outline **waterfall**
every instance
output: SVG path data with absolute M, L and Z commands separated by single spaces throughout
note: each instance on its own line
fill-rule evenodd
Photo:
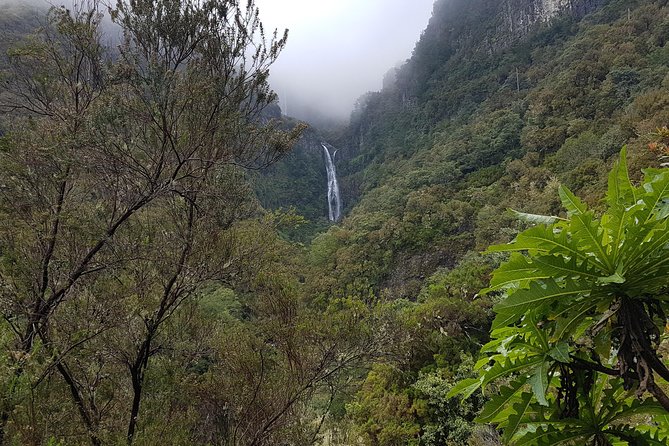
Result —
M 329 150 L 325 144 L 326 143 L 322 143 L 325 153 L 328 184 L 328 192 L 327 194 L 329 210 L 329 220 L 335 222 L 339 221 L 341 214 L 341 200 L 334 162 L 334 160 L 337 151 L 335 150 L 331 157 Z

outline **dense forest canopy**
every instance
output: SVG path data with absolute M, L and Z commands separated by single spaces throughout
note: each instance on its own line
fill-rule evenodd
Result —
M 669 218 L 669 6 L 665 0 L 554 1 L 524 0 L 440 0 L 409 61 L 388 73 L 383 90 L 362 96 L 345 128 L 316 129 L 281 115 L 267 81 L 273 62 L 287 43 L 285 34 L 266 34 L 252 0 L 120 0 L 110 10 L 92 0 L 75 7 L 42 11 L 13 4 L 0 4 L 0 132 L 0 444 L 349 445 L 664 445 L 669 437 L 669 371 L 666 366 Z M 328 222 L 323 142 L 339 150 L 335 159 L 345 210 L 342 222 Z M 110 17 L 122 31 L 122 41 L 110 45 L 101 24 Z

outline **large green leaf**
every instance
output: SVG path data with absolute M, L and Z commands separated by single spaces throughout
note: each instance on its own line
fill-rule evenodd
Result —
M 651 399 L 646 399 L 642 401 L 634 399 L 628 403 L 623 405 L 607 418 L 606 422 L 609 424 L 622 420 L 628 419 L 638 415 L 654 415 L 663 416 L 667 415 L 667 411 L 658 403 Z
M 570 348 L 568 343 L 564 342 L 560 342 L 548 352 L 549 356 L 559 362 L 563 363 L 567 363 L 571 362 L 570 355 Z
M 499 414 L 503 412 L 511 402 L 515 399 L 517 394 L 526 382 L 524 378 L 514 380 L 509 386 L 502 386 L 499 390 L 485 405 L 482 411 L 475 421 L 483 423 L 493 422 Z
M 554 316 L 555 321 L 555 329 L 552 338 L 553 341 L 564 340 L 568 339 L 572 334 L 574 330 L 597 306 L 597 304 L 587 300 L 576 305 L 566 305 L 564 311 Z
M 495 306 L 494 310 L 505 318 L 513 316 L 513 320 L 518 320 L 528 311 L 555 299 L 563 299 L 575 296 L 583 296 L 589 294 L 592 288 L 591 283 L 583 282 L 567 281 L 562 286 L 552 279 L 547 280 L 532 282 L 529 289 L 521 289 L 515 290 L 509 294 L 507 298 Z
M 504 426 L 504 431 L 503 438 L 507 443 L 513 438 L 523 424 L 532 421 L 532 420 L 527 417 L 532 401 L 532 393 L 523 393 L 520 398 L 521 399 L 512 405 L 513 411 Z
M 587 212 L 587 206 L 577 197 L 565 186 L 561 185 L 558 191 L 563 205 L 567 210 L 570 216 L 583 214 L 583 213 Z
M 636 427 L 628 426 L 613 426 L 605 430 L 606 433 L 627 441 L 630 446 L 667 446 L 669 443 L 669 436 L 662 432 L 656 429 L 645 430 L 641 430 Z
M 579 262 L 575 257 L 567 257 L 552 255 L 540 255 L 532 258 L 532 263 L 540 272 L 545 274 L 550 277 L 557 278 L 563 277 L 580 278 L 592 278 L 596 279 L 602 276 L 589 262 Z
M 550 276 L 544 272 L 538 273 L 536 265 L 530 262 L 528 258 L 520 253 L 515 252 L 511 254 L 510 259 L 499 267 L 494 273 L 490 283 L 490 287 L 482 291 L 484 294 L 507 286 L 511 284 L 515 284 L 532 280 L 542 279 Z
M 649 223 L 653 219 L 660 220 L 658 219 L 666 218 L 667 214 L 666 208 L 667 206 L 666 200 L 669 196 L 669 169 L 646 169 L 644 172 L 646 180 L 642 187 L 644 192 L 640 198 L 645 203 L 645 209 L 639 213 L 639 218 L 642 225 Z
M 484 373 L 484 379 L 482 384 L 486 385 L 500 378 L 509 376 L 531 368 L 543 362 L 543 357 L 539 356 L 527 356 L 513 359 L 511 358 L 505 358 L 505 360 L 496 362 L 493 366 Z
M 519 317 L 515 312 L 507 312 L 509 313 L 498 312 L 495 317 L 492 324 L 492 328 L 493 330 L 505 327 L 518 321 Z
M 606 251 L 610 241 L 609 236 L 603 229 L 599 221 L 593 217 L 592 213 L 585 213 L 573 217 L 571 221 L 571 226 L 573 238 L 578 240 L 580 249 L 595 255 L 588 260 L 592 263 L 595 263 L 605 268 L 607 272 L 607 277 L 615 272 L 610 253 Z
M 513 209 L 509 209 L 513 216 L 519 220 L 529 223 L 536 224 L 544 224 L 549 225 L 561 220 L 564 221 L 564 219 L 556 216 L 550 216 L 520 212 Z
M 629 177 L 626 159 L 626 148 L 622 148 L 619 160 L 615 163 L 613 168 L 609 175 L 608 182 L 607 202 L 609 206 L 621 205 L 630 206 L 636 202 L 636 189 L 631 182 Z
M 635 244 L 627 259 L 629 274 L 632 278 L 632 283 L 635 283 L 638 279 L 642 279 L 643 273 L 647 272 L 648 268 L 656 265 L 659 260 L 664 260 L 669 249 L 669 222 L 664 221 L 657 224 L 653 231 L 649 232 L 648 237 L 644 240 Z
M 525 251 L 551 254 L 556 253 L 562 256 L 578 258 L 581 261 L 590 261 L 593 259 L 581 251 L 580 244 L 569 238 L 567 232 L 562 228 L 556 228 L 555 226 L 537 225 L 519 234 L 513 242 L 502 245 L 494 245 L 488 248 L 487 252 L 502 252 Z
M 549 363 L 545 360 L 541 365 L 537 367 L 528 381 L 532 388 L 536 401 L 543 406 L 550 406 L 546 398 L 546 393 L 548 389 L 548 373 Z
M 585 440 L 591 436 L 590 430 L 580 426 L 563 426 L 559 429 L 549 425 L 550 426 L 540 427 L 534 432 L 527 433 L 513 442 L 512 446 L 547 446 L 587 444 Z M 576 439 L 582 440 L 582 442 L 576 443 Z
M 454 386 L 451 389 L 447 394 L 447 398 L 452 398 L 459 395 L 464 400 L 470 397 L 475 391 L 481 387 L 483 379 L 483 377 L 478 378 L 470 378 L 460 381 Z

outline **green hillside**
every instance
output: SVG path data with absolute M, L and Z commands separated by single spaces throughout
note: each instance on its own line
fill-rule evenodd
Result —
M 258 47 L 259 22 L 244 1 L 122 0 L 113 16 L 129 40 L 111 49 L 99 35 L 97 16 L 53 9 L 48 19 L 23 6 L 0 4 L 1 51 L 21 47 L 0 69 L 0 445 L 118 445 L 335 446 L 663 445 L 669 437 L 669 371 L 665 363 L 669 284 L 669 129 L 669 5 L 666 0 L 436 0 L 433 15 L 408 61 L 386 80 L 384 89 L 361 96 L 345 129 L 309 129 L 281 115 L 267 83 L 270 63 L 286 42 L 280 39 Z M 345 210 L 341 222 L 328 223 L 323 140 L 338 149 L 336 161 Z M 44 21 L 56 39 L 20 40 Z M 259 60 L 245 73 L 240 58 L 253 52 Z M 539 17 L 558 3 L 572 6 L 561 14 Z
M 13 2 L 4 2 L 0 4 L 0 54 L 4 58 L 8 49 L 21 40 L 25 35 L 33 32 L 40 24 L 40 19 L 43 19 L 44 11 L 25 3 Z
M 325 236 L 348 240 L 341 249 L 350 249 L 364 256 L 380 256 L 381 262 L 371 262 L 375 270 L 362 275 L 376 292 L 386 289 L 391 296 L 414 298 L 430 268 L 454 265 L 468 251 L 478 251 L 513 234 L 513 221 L 505 212 L 508 207 L 534 213 L 553 213 L 559 210 L 555 192 L 557 184 L 566 184 L 596 206 L 604 192 L 605 173 L 621 147 L 628 143 L 635 166 L 644 167 L 654 162 L 646 147 L 649 135 L 667 123 L 669 49 L 666 45 L 667 9 L 662 2 L 638 2 L 628 11 L 630 2 L 610 2 L 605 8 L 578 21 L 567 16 L 492 54 L 477 50 L 476 41 L 456 51 L 431 38 L 434 33 L 429 26 L 408 64 L 401 69 L 395 87 L 367 96 L 363 106 L 354 113 L 349 133 L 343 137 L 351 158 L 342 168 L 343 182 L 357 187 L 359 202 L 342 226 Z M 394 279 L 406 284 L 416 280 L 414 288 L 406 291 L 393 287 Z M 433 17 L 430 27 L 444 27 L 440 20 L 448 20 L 450 9 L 444 9 L 447 19 Z M 433 54 L 446 54 L 438 64 Z M 436 14 L 442 11 L 437 3 Z
M 316 238 L 311 247 L 316 275 L 308 293 L 326 301 L 334 298 L 384 302 L 396 309 L 401 331 L 407 335 L 404 357 L 378 363 L 363 381 L 362 387 L 346 406 L 348 418 L 368 444 L 466 444 L 479 400 L 460 407 L 443 396 L 451 386 L 467 374 L 480 343 L 485 342 L 493 299 L 476 295 L 487 284 L 490 272 L 503 257 L 477 254 L 492 244 L 508 242 L 524 227 L 508 209 L 536 214 L 563 215 L 557 188 L 564 184 L 596 209 L 601 209 L 609 170 L 621 147 L 627 144 L 633 178 L 640 178 L 640 169 L 661 164 L 648 145 L 669 121 L 669 9 L 665 1 L 611 1 L 586 17 L 563 16 L 520 37 L 502 34 L 489 49 L 491 30 L 497 30 L 499 17 L 468 2 L 440 1 L 435 6 L 435 13 L 408 63 L 400 69 L 395 86 L 365 96 L 352 116 L 349 130 L 337 143 L 348 148 L 348 161 L 339 168 L 356 204 L 342 223 Z M 471 444 L 497 444 L 487 431 L 476 430 Z M 474 4 L 496 9 L 490 1 Z

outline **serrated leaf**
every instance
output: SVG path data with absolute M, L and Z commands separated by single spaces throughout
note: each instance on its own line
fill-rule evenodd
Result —
M 575 257 L 566 258 L 562 256 L 548 255 L 546 256 L 537 256 L 532 259 L 532 264 L 542 272 L 554 278 L 563 277 L 568 277 L 575 278 L 579 277 L 592 278 L 597 278 L 601 276 L 591 266 L 588 262 L 578 262 Z
M 575 215 L 582 214 L 587 212 L 587 206 L 577 197 L 565 186 L 561 185 L 558 190 L 563 205 L 567 210 L 569 215 Z
M 667 416 L 667 411 L 658 403 L 651 399 L 646 399 L 640 402 L 638 399 L 634 399 L 627 403 L 622 405 L 612 416 L 607 418 L 606 422 L 609 424 L 613 423 L 617 421 L 633 417 L 639 415 L 648 415 Z
M 666 217 L 663 204 L 669 196 L 669 169 L 644 169 L 645 179 L 643 186 L 643 193 L 640 198 L 645 204 L 645 209 L 638 214 L 642 225 L 646 224 L 653 220 L 660 220 Z
M 516 440 L 511 444 L 514 446 L 533 446 L 537 445 L 546 446 L 553 446 L 563 444 L 578 444 L 569 442 L 588 435 L 590 431 L 578 426 L 561 426 L 561 430 L 551 426 L 545 427 L 540 427 L 534 432 L 529 432 Z
M 642 227 L 630 225 L 626 230 L 626 238 L 623 246 L 620 251 L 620 257 L 624 259 L 627 265 L 626 275 L 633 279 L 637 276 L 644 276 L 639 272 L 644 272 L 648 266 L 653 264 L 657 261 L 658 257 L 664 258 L 666 253 L 669 236 L 668 222 L 666 221 L 649 224 Z
M 517 379 L 510 384 L 510 386 L 504 386 L 500 388 L 498 393 L 489 400 L 485 405 L 480 415 L 474 420 L 479 423 L 485 423 L 492 422 L 510 403 L 525 383 L 525 379 Z
M 596 309 L 597 304 L 590 301 L 586 301 L 574 306 L 572 305 L 566 306 L 566 310 L 555 316 L 555 327 L 554 334 L 552 338 L 555 341 L 560 340 L 564 340 L 570 337 L 577 326 L 587 317 L 589 313 Z
M 630 181 L 628 171 L 626 159 L 626 147 L 622 148 L 619 159 L 615 164 L 609 175 L 608 182 L 607 202 L 610 206 L 621 205 L 628 206 L 633 205 L 636 201 L 636 190 Z
M 549 404 L 546 398 L 546 394 L 548 386 L 548 363 L 544 361 L 539 367 L 537 367 L 532 375 L 528 380 L 528 383 L 531 385 L 535 398 L 540 405 L 547 407 Z
M 492 328 L 493 330 L 505 327 L 515 322 L 519 319 L 519 316 L 513 311 L 506 313 L 500 311 L 496 315 L 494 321 L 493 319 Z
M 665 446 L 668 444 L 669 438 L 666 433 L 661 432 L 656 429 L 652 429 L 645 431 L 629 426 L 615 426 L 606 430 L 605 432 L 627 441 L 630 445 L 637 446 Z
M 486 385 L 497 380 L 497 379 L 517 373 L 523 370 L 529 369 L 543 362 L 543 358 L 539 356 L 528 356 L 514 359 L 510 358 L 504 358 L 504 361 L 497 362 L 489 369 L 485 372 L 484 376 L 483 385 Z
M 521 318 L 528 310 L 536 308 L 552 300 L 576 296 L 583 296 L 589 294 L 592 286 L 592 284 L 569 281 L 562 286 L 552 279 L 546 279 L 548 280 L 532 282 L 529 289 L 523 289 L 513 290 L 506 299 L 496 305 L 494 309 L 497 313 L 501 313 L 509 316 L 514 315 L 516 320 Z
M 548 216 L 537 214 L 526 213 L 514 210 L 515 209 L 508 209 L 516 219 L 529 223 L 536 224 L 541 224 L 550 225 L 556 222 L 565 219 L 555 216 Z
M 503 439 L 508 443 L 518 431 L 520 427 L 523 423 L 527 422 L 526 415 L 531 404 L 532 398 L 532 393 L 526 392 L 521 394 L 521 396 L 519 401 L 513 404 L 513 412 L 509 417 L 504 429 Z
M 508 261 L 504 262 L 498 269 L 494 271 L 493 276 L 490 283 L 490 287 L 480 292 L 485 294 L 491 291 L 496 290 L 521 281 L 525 281 L 547 277 L 546 273 L 536 274 L 537 267 L 530 262 L 528 258 L 514 251 L 511 255 Z
M 465 400 L 471 396 L 475 391 L 481 387 L 483 379 L 483 377 L 478 378 L 470 378 L 460 381 L 454 386 L 451 389 L 447 394 L 447 398 L 452 398 L 458 396 Z
M 521 232 L 512 243 L 501 245 L 495 245 L 488 248 L 486 252 L 496 252 L 531 251 L 550 254 L 554 252 L 564 256 L 574 257 L 584 261 L 591 260 L 580 249 L 579 245 L 567 237 L 566 231 L 554 231 L 553 226 L 538 225 Z
M 587 260 L 591 263 L 595 263 L 603 269 L 609 272 L 613 272 L 614 270 L 610 256 L 606 248 L 610 241 L 608 235 L 603 229 L 599 221 L 593 217 L 591 213 L 588 213 L 574 216 L 571 221 L 572 237 L 578 240 L 581 251 L 589 251 L 596 255 Z
M 559 362 L 567 364 L 571 362 L 570 355 L 570 349 L 569 345 L 565 342 L 560 342 L 548 352 L 549 356 Z

